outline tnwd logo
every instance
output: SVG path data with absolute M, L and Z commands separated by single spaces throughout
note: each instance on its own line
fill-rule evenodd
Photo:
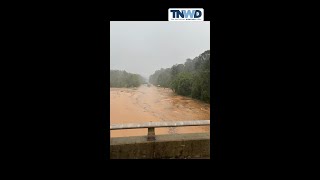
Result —
M 168 21 L 204 21 L 204 10 L 201 8 L 170 8 L 168 11 Z

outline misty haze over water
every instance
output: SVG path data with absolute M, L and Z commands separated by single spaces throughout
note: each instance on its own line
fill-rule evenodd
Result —
M 139 74 L 148 79 L 150 75 L 160 68 L 168 68 L 175 64 L 182 64 L 189 58 L 193 59 L 205 51 L 210 49 L 210 22 L 206 21 L 198 22 L 190 22 L 148 21 L 134 22 L 118 21 L 110 21 L 110 68 L 113 70 L 124 70 L 131 73 Z

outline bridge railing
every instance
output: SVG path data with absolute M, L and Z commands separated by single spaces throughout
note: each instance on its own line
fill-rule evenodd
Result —
M 192 121 L 179 121 L 159 122 L 154 122 L 136 123 L 120 124 L 116 124 L 110 125 L 110 130 L 116 130 L 133 129 L 148 128 L 147 140 L 150 141 L 154 141 L 155 139 L 155 128 L 172 127 L 176 127 L 195 126 L 205 126 L 210 125 L 210 120 L 194 120 Z

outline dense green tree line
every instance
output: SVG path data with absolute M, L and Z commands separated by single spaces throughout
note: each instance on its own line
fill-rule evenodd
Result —
M 115 70 L 110 70 L 110 87 L 137 87 L 144 83 L 146 83 L 145 79 L 140 75 L 139 74 L 135 74 L 129 73 L 125 71 Z
M 170 68 L 163 69 L 163 68 L 154 72 L 149 78 L 149 82 L 152 84 L 170 88 L 175 92 L 180 95 L 187 96 L 204 101 L 210 103 L 210 50 L 207 50 L 197 57 L 193 59 L 187 59 L 184 64 L 178 64 L 174 65 Z

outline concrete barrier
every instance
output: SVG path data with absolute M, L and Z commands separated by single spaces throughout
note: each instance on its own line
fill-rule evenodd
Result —
M 148 141 L 146 136 L 124 137 L 110 138 L 110 159 L 172 159 L 176 158 L 181 159 L 192 159 L 196 158 L 203 159 L 210 159 L 210 133 L 191 133 L 189 134 L 179 134 L 157 135 L 155 141 Z

